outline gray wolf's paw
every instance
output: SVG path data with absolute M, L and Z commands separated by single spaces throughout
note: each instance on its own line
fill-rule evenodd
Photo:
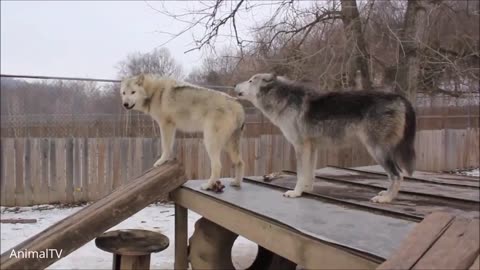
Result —
M 370 201 L 376 203 L 388 203 L 392 202 L 393 198 L 389 194 L 385 192 L 384 194 L 373 197 Z
M 285 197 L 293 198 L 298 197 L 300 197 L 302 194 L 303 193 L 298 191 L 292 190 L 290 190 L 286 192 L 282 195 Z

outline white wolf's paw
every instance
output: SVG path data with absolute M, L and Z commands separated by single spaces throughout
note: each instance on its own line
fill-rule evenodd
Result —
M 383 196 L 388 194 L 387 191 L 388 190 L 383 190 L 379 192 L 378 195 L 379 196 Z
M 314 188 L 313 187 L 313 183 L 312 185 L 308 185 L 304 187 L 304 191 L 307 192 L 313 192 Z
M 173 159 L 161 158 L 155 162 L 153 166 L 156 167 L 158 167 L 169 161 L 170 161 Z
M 203 184 L 199 187 L 203 190 L 209 190 L 213 188 L 213 184 L 212 184 L 208 182 Z
M 392 202 L 393 199 L 392 196 L 388 195 L 385 190 L 385 192 L 380 195 L 374 197 L 369 201 L 376 203 L 388 203 Z
M 235 187 L 240 187 L 241 185 L 241 181 L 237 180 L 234 179 L 231 183 L 230 181 L 230 186 Z
M 298 191 L 292 190 L 290 190 L 286 192 L 282 195 L 285 197 L 293 198 L 298 197 L 300 197 L 302 194 L 303 193 Z

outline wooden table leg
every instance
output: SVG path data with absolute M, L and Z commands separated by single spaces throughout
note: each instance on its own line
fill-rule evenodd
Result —
M 188 213 L 187 209 L 175 203 L 175 257 L 174 268 L 177 270 L 184 269 L 188 269 L 187 239 L 188 241 Z

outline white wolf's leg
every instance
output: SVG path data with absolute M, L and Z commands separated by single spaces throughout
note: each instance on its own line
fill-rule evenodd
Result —
M 204 143 L 208 154 L 210 159 L 211 169 L 211 175 L 207 183 L 201 184 L 201 188 L 205 190 L 212 188 L 216 181 L 219 180 L 221 172 L 221 151 L 223 147 L 224 143 L 221 137 L 217 135 L 217 132 L 213 130 L 211 131 L 204 131 Z
M 312 145 L 310 141 L 305 141 L 301 147 L 295 147 L 296 151 L 297 161 L 297 182 L 294 190 L 291 190 L 284 193 L 284 196 L 293 198 L 294 197 L 298 197 L 302 195 L 303 191 L 307 190 L 312 185 L 313 177 L 312 172 L 313 174 L 312 163 Z M 299 150 L 296 149 L 299 148 Z
M 154 167 L 157 167 L 168 161 L 172 159 L 173 153 L 172 155 L 175 133 L 175 126 L 171 123 L 162 123 L 161 125 L 160 123 L 161 135 L 161 141 L 162 153 L 159 159 L 154 163 Z
M 240 136 L 237 136 L 234 134 L 229 142 L 227 143 L 226 148 L 227 151 L 231 160 L 234 165 L 235 171 L 235 177 L 234 181 L 230 183 L 230 185 L 235 186 L 240 186 L 244 176 L 244 163 L 241 156 L 240 149 Z

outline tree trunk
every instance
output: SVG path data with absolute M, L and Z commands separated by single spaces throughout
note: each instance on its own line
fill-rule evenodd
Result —
M 394 87 L 395 91 L 403 94 L 413 103 L 415 102 L 420 78 L 420 60 L 419 53 L 424 45 L 427 41 L 427 35 L 428 11 L 433 8 L 433 5 L 441 1 L 408 0 L 407 8 L 404 19 L 404 26 L 400 38 L 401 42 L 398 53 L 400 61 L 398 65 L 396 78 Z
M 348 78 L 349 76 L 349 85 L 355 85 L 355 88 L 360 89 L 371 89 L 372 85 L 370 78 L 368 62 L 369 56 L 363 34 L 361 22 L 356 2 L 356 0 L 341 0 L 341 7 L 342 19 L 347 40 L 347 46 L 351 55 L 349 63 Z M 357 71 L 359 71 L 359 75 L 361 83 L 356 80 L 357 75 Z

